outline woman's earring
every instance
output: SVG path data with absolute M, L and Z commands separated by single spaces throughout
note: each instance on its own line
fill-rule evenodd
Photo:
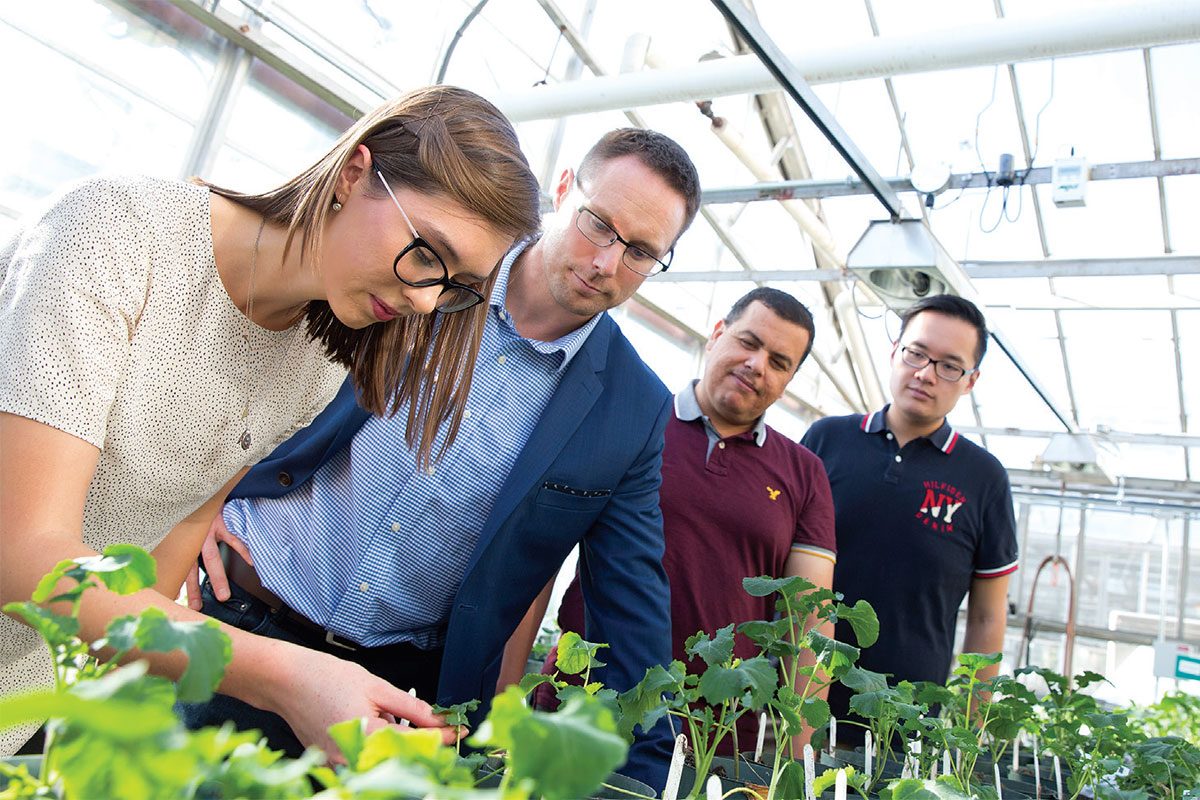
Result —
M 335 199 L 334 203 L 332 205 L 332 210 L 335 212 L 339 211 L 343 208 L 341 202 Z

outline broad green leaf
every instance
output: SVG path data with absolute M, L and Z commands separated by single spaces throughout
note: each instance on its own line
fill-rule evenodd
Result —
M 534 673 L 530 673 L 523 676 L 518 685 L 523 694 L 527 695 L 539 686 L 546 684 L 554 684 L 556 679 L 551 675 Z
M 857 693 L 886 690 L 887 686 L 886 675 L 852 665 L 840 678 L 841 683 Z
M 78 561 L 79 570 L 93 574 L 101 580 L 109 590 L 124 595 L 154 586 L 156 582 L 156 565 L 153 557 L 142 548 L 128 544 L 114 544 L 105 548 L 101 557 L 92 557 Z
M 835 608 L 837 619 L 849 622 L 854 632 L 859 647 L 869 647 L 877 641 L 879 633 L 879 622 L 875 610 L 867 601 L 859 599 L 853 607 L 839 603 Z
M 178 683 L 179 700 L 183 702 L 204 702 L 210 698 L 223 677 L 225 669 L 232 657 L 232 645 L 228 635 L 221 631 L 217 622 L 211 619 L 199 622 L 176 622 L 169 619 L 163 611 L 152 606 L 142 612 L 136 635 L 138 649 L 151 652 L 168 652 L 178 649 L 183 651 L 188 659 L 188 664 Z
M 821 728 L 826 725 L 829 721 L 831 714 L 830 708 L 827 701 L 817 697 L 809 697 L 804 700 L 800 710 L 803 717 L 810 727 L 817 729 Z
M 68 559 L 58 562 L 52 570 L 44 575 L 38 583 L 31 597 L 32 601 L 36 603 L 45 603 L 51 598 L 57 585 L 66 577 L 68 573 L 77 568 L 77 564 L 75 560 Z
M 1108 682 L 1107 678 L 1100 674 L 1092 671 L 1085 671 L 1075 677 L 1075 685 L 1077 689 L 1081 689 L 1093 684 L 1103 682 Z
M 804 721 L 799 712 L 800 698 L 790 687 L 781 686 L 777 694 L 777 699 L 771 701 L 770 706 L 780 717 L 783 723 L 785 736 L 793 736 L 802 732 Z
M 444 753 L 454 760 L 454 754 L 448 748 L 443 749 L 440 730 L 434 729 L 410 729 L 402 731 L 389 727 L 376 730 L 366 738 L 356 767 L 361 771 L 367 770 L 388 759 L 393 758 L 427 764 L 431 764 L 437 761 L 440 753 Z
M 361 769 L 360 760 L 366 740 L 366 717 L 345 720 L 332 725 L 327 729 L 330 737 L 345 758 L 347 763 Z
M 699 689 L 705 700 L 712 705 L 719 705 L 735 698 L 741 698 L 747 691 L 751 695 L 745 705 L 750 708 L 759 709 L 770 701 L 778 684 L 778 676 L 774 667 L 765 657 L 757 657 L 743 661 L 732 667 L 716 666 L 709 666 L 700 679 Z
M 79 623 L 76 618 L 57 614 L 49 609 L 29 601 L 8 603 L 3 608 L 4 612 L 21 618 L 26 624 L 35 629 L 46 642 L 52 646 L 62 646 L 72 641 L 79 634 Z
M 775 789 L 775 796 L 782 798 L 805 798 L 805 776 L 803 762 L 788 759 L 782 766 Z
M 859 715 L 868 719 L 883 719 L 889 717 L 887 713 L 890 708 L 891 697 L 887 690 L 878 690 L 862 692 L 851 697 L 849 705 L 850 709 Z
M 881 797 L 890 798 L 890 800 L 938 800 L 938 795 L 926 788 L 926 782 L 919 779 L 901 779 L 891 782 L 886 790 L 881 793 Z
M 990 654 L 972 653 L 960 653 L 957 658 L 960 666 L 953 669 L 956 675 L 970 676 L 987 667 L 998 664 L 1002 661 L 1003 654 L 999 652 Z
M 106 633 L 103 643 L 117 651 L 118 654 L 125 654 L 137 648 L 137 631 L 140 621 L 138 617 L 128 615 L 111 620 L 106 629 Z
M 860 773 L 852 766 L 848 766 L 838 769 L 828 769 L 814 779 L 814 794 L 819 797 L 824 792 L 831 789 L 835 786 L 838 773 L 843 771 L 846 775 L 846 781 L 848 789 L 853 789 L 865 795 L 866 789 L 867 776 Z M 796 795 L 800 797 L 804 795 Z
M 179 723 L 168 704 L 165 708 L 144 705 L 136 699 L 91 699 L 64 692 L 46 691 L 0 697 L 0 730 L 26 722 L 39 722 L 48 718 L 60 718 L 74 726 L 100 734 L 116 742 L 136 741 L 174 728 Z
M 763 576 L 744 578 L 742 583 L 745 591 L 753 597 L 765 597 L 777 593 L 788 596 L 793 596 L 803 591 L 808 591 L 816 588 L 815 584 L 800 576 L 776 578 Z
M 627 742 L 616 733 L 616 724 L 611 712 L 600 703 L 579 698 L 571 701 L 555 713 L 532 712 L 511 729 L 512 745 L 509 749 L 509 771 L 513 780 L 530 779 L 544 800 L 570 800 L 589 796 L 609 774 L 624 762 L 628 749 Z
M 765 655 L 781 658 L 796 656 L 801 649 L 790 641 L 791 620 L 786 617 L 771 621 L 752 621 L 743 623 L 736 629 L 756 644 Z
M 840 679 L 842 674 L 854 664 L 860 653 L 859 649 L 828 637 L 813 629 L 806 636 L 807 642 L 816 655 L 816 659 L 832 677 Z
M 599 649 L 608 647 L 610 645 L 587 642 L 577 633 L 568 630 L 561 635 L 557 646 L 556 667 L 561 673 L 573 675 L 584 673 L 587 669 L 604 666 L 604 662 L 598 661 L 595 656 Z
M 685 643 L 685 652 L 690 656 L 699 657 L 709 666 L 726 664 L 732 660 L 734 644 L 733 623 L 720 629 L 711 636 L 703 632 L 699 632 L 687 639 Z
M 663 696 L 663 692 L 675 692 L 681 682 L 683 665 L 675 661 L 679 666 L 680 673 L 673 673 L 657 664 L 647 670 L 642 680 L 629 690 L 619 695 L 618 704 L 620 713 L 618 726 L 621 733 L 626 736 L 631 736 L 636 726 L 640 725 L 643 731 L 648 731 L 667 712 L 668 702 Z
M 916 685 L 915 698 L 920 702 L 929 705 L 945 705 L 952 704 L 956 701 L 958 696 L 947 687 L 932 682 L 922 681 Z
M 503 693 L 495 696 L 486 719 L 468 741 L 472 746 L 508 749 L 512 746 L 512 729 L 534 712 L 524 703 L 524 695 L 518 687 L 509 685 Z

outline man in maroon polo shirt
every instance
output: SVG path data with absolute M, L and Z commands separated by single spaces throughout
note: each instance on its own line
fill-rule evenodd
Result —
M 698 630 L 711 633 L 728 624 L 773 618 L 774 599 L 750 597 L 742 588 L 743 577 L 800 575 L 822 588 L 831 586 L 836 551 L 832 497 L 824 467 L 812 452 L 764 424 L 763 413 L 780 397 L 811 349 L 814 330 L 812 315 L 798 300 L 779 290 L 759 287 L 741 298 L 716 325 L 708 341 L 704 375 L 675 395 L 675 412 L 666 429 L 660 496 L 666 546 L 663 561 L 671 586 L 673 656 L 700 672 L 703 662 L 689 662 L 683 643 Z M 560 627 L 586 635 L 585 613 L 577 577 L 565 596 L 559 612 Z M 740 742 L 755 741 L 758 720 L 746 714 L 739 725 Z M 734 654 L 747 659 L 758 652 L 752 642 L 738 634 Z M 541 614 L 535 606 L 533 618 L 540 621 Z

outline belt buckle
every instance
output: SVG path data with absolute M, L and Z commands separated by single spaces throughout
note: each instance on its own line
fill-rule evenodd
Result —
M 325 638 L 325 642 L 330 645 L 351 651 L 355 651 L 359 649 L 357 645 L 352 643 L 348 644 L 344 640 L 338 641 L 343 638 L 340 637 L 331 630 L 326 630 Z

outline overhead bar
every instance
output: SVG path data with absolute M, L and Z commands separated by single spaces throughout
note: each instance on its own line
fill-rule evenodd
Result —
M 1042 278 L 1131 276 L 1200 274 L 1200 256 L 1156 256 L 1140 258 L 1063 259 L 1020 261 L 964 261 L 960 265 L 970 279 L 979 279 L 1037 277 Z M 836 281 L 848 276 L 840 270 L 781 269 L 742 271 L 720 270 L 690 271 L 668 271 L 655 277 L 655 283 L 724 282 L 735 281 L 778 282 Z
M 760 201 L 802 199 L 821 199 L 829 197 L 859 195 L 871 193 L 871 188 L 861 181 L 848 176 L 842 179 L 827 180 L 797 180 L 766 182 L 737 187 L 707 189 L 702 192 L 702 202 L 706 204 L 739 203 Z M 1089 180 L 1094 181 L 1145 178 L 1160 178 L 1200 174 L 1200 157 L 1090 165 Z M 945 191 L 988 188 L 990 180 L 994 186 L 995 173 L 977 172 L 952 175 Z M 1027 185 L 1047 184 L 1051 181 L 1052 167 L 1040 167 L 1027 171 L 1018 171 L 1017 176 L 1020 183 Z M 889 186 L 896 192 L 916 192 L 909 179 L 904 177 L 885 178 Z
M 882 37 L 791 55 L 790 61 L 810 85 L 1055 58 L 1190 42 L 1200 39 L 1200 4 L 1190 0 L 1160 0 L 1100 8 L 1091 7 L 1030 18 L 1000 20 L 904 35 Z M 754 94 L 777 90 L 776 81 L 755 56 L 738 56 L 683 66 L 533 87 L 491 98 L 516 122 L 677 102 L 691 102 L 733 95 Z
M 799 71 L 765 31 L 753 13 L 739 0 L 711 0 L 714 4 L 788 95 L 795 101 L 885 208 L 893 221 L 901 216 L 903 209 L 898 196 L 877 171 L 817 96 Z

